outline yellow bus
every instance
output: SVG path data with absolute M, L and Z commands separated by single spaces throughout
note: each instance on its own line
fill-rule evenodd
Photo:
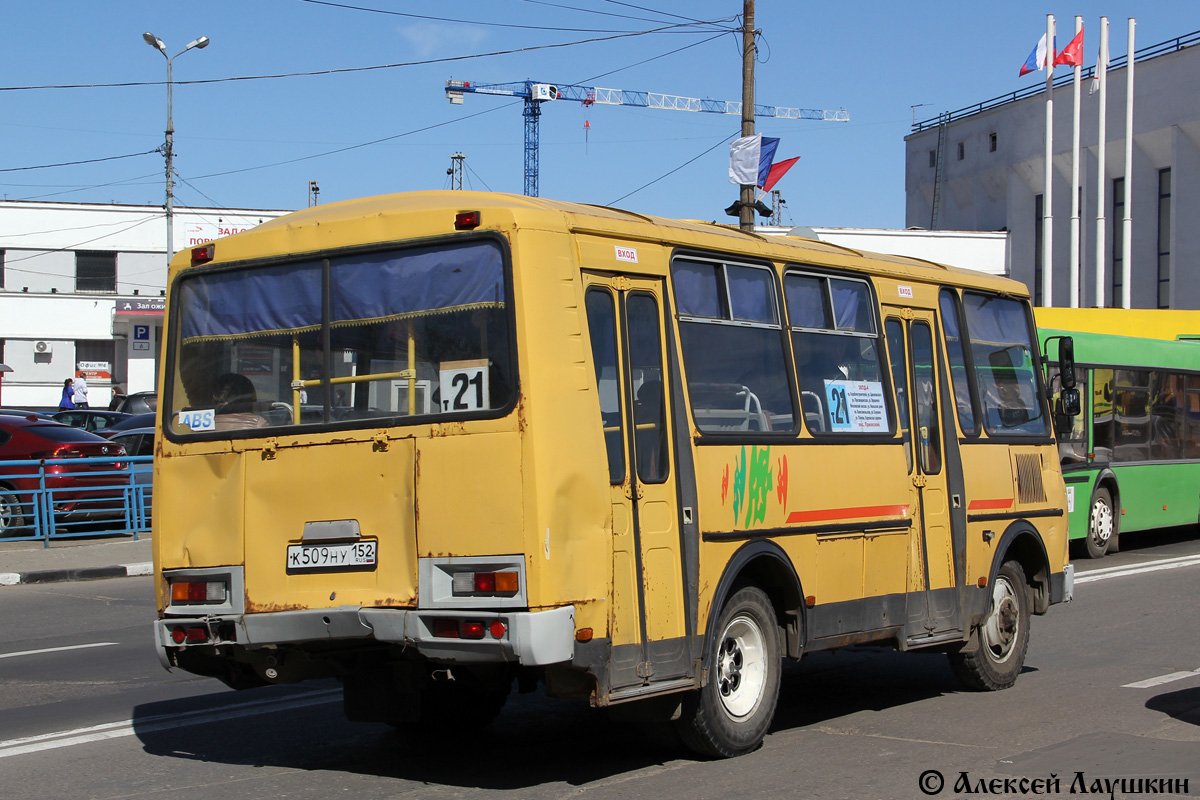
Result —
M 158 602 L 157 649 L 165 666 L 215 677 L 236 688 L 332 677 L 341 680 L 348 717 L 414 727 L 486 725 L 501 709 L 513 683 L 604 707 L 624 704 L 675 720 L 685 744 L 704 754 L 735 757 L 759 746 L 775 713 L 783 659 L 863 643 L 947 652 L 959 677 L 978 690 L 1012 685 L 1025 659 L 1031 616 L 1072 597 L 1064 489 L 1027 293 L 1016 282 L 905 258 L 870 255 L 816 241 L 755 235 L 712 223 L 658 219 L 616 209 L 489 193 L 423 191 L 318 206 L 176 255 L 170 271 L 153 513 Z

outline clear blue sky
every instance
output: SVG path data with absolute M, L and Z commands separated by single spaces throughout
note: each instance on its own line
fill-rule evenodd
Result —
M 0 193 L 5 199 L 163 204 L 162 144 L 166 113 L 166 60 L 141 39 L 153 31 L 173 55 L 201 34 L 211 38 L 208 49 L 189 51 L 174 62 L 176 205 L 277 209 L 305 207 L 309 180 L 319 181 L 321 202 L 392 192 L 449 188 L 450 153 L 466 153 L 467 187 L 517 193 L 523 190 L 523 121 L 520 100 L 469 94 L 462 105 L 450 105 L 443 92 L 447 78 L 494 83 L 531 79 L 729 100 L 741 98 L 740 36 L 721 32 L 739 26 L 742 0 L 608 2 L 601 0 L 459 0 L 455 2 L 256 0 L 59 1 L 7 3 L 0 38 Z M 1064 46 L 1080 13 L 1087 27 L 1086 66 L 1096 62 L 1098 16 L 1110 17 L 1112 56 L 1126 52 L 1126 17 L 1138 17 L 1138 48 L 1200 30 L 1200 4 L 1193 0 L 1082 2 L 1063 7 L 1019 0 L 1004 3 L 790 2 L 758 0 L 756 23 L 761 32 L 756 99 L 769 105 L 848 110 L 850 123 L 759 119 L 758 131 L 781 139 L 777 158 L 803 157 L 781 183 L 789 224 L 898 228 L 904 225 L 904 137 L 918 120 L 1039 83 L 1040 74 L 1018 78 L 1018 69 L 1045 29 L 1045 14 L 1055 13 Z M 560 102 L 542 106 L 540 195 L 667 216 L 727 220 L 722 211 L 738 194 L 728 180 L 728 139 L 741 127 L 736 116 Z M 714 23 L 639 36 L 608 37 L 695 21 Z M 12 169 L 98 159 L 112 160 L 52 168 Z M 344 70 L 333 74 L 267 78 L 257 76 Z M 91 88 L 30 88 L 64 84 L 88 84 Z

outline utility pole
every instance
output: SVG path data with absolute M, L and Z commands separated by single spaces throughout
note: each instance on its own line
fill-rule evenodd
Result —
M 466 155 L 460 152 L 456 152 L 450 156 L 452 163 L 451 168 L 446 171 L 450 178 L 450 186 L 451 190 L 463 190 L 463 175 Z
M 787 202 L 783 199 L 779 190 L 772 190 L 772 215 L 768 223 L 774 226 L 782 226 L 782 215 L 783 207 Z
M 319 188 L 318 181 L 310 180 L 308 183 L 308 207 L 313 207 L 318 205 Z
M 754 136 L 754 105 L 755 101 L 754 80 L 754 70 L 756 54 L 754 21 L 755 9 L 755 0 L 744 0 L 743 18 L 742 121 L 741 137 Z M 741 206 L 739 220 L 739 228 L 746 231 L 754 231 L 755 196 L 756 186 L 743 184 L 740 193 Z

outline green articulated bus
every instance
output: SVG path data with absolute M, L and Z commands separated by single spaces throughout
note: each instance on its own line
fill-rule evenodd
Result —
M 1067 487 L 1070 538 L 1085 540 L 1087 555 L 1095 559 L 1119 549 L 1119 534 L 1200 522 L 1200 341 L 1152 339 L 1038 328 L 1048 363 L 1057 362 L 1061 337 L 1068 336 L 1073 340 L 1077 379 L 1083 405 L 1082 412 L 1073 418 L 1061 416 L 1056 420 L 1062 469 Z M 1057 369 L 1048 365 L 1047 378 L 1058 409 Z

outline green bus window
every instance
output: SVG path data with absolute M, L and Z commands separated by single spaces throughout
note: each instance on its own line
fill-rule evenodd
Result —
M 1040 395 L 1035 360 L 1036 353 L 1031 336 L 1027 304 L 1013 299 L 968 292 L 964 293 L 963 300 L 978 394 L 982 408 L 984 428 L 990 436 L 1046 436 L 1049 432 L 1043 399 Z
M 1183 375 L 1164 371 L 1153 372 L 1151 381 L 1152 391 L 1150 431 L 1150 459 L 1155 460 L 1180 460 L 1183 456 L 1184 416 L 1185 388 Z
M 1115 437 L 1113 451 L 1113 461 L 1118 463 L 1137 462 L 1149 460 L 1150 420 L 1150 371 L 1117 369 L 1114 376 L 1114 409 Z
M 703 433 L 793 431 L 795 414 L 783 342 L 774 273 L 770 268 L 680 257 L 672 262 L 672 277 L 679 318 L 680 342 L 695 426 Z
M 1109 462 L 1113 460 L 1114 433 L 1113 384 L 1114 370 L 1106 368 L 1098 368 L 1093 371 L 1092 399 L 1093 417 L 1092 424 L 1093 434 L 1092 459 L 1099 462 Z
M 942 318 L 942 323 L 959 426 L 964 434 L 969 435 L 977 434 L 978 430 L 971 392 L 971 383 L 966 358 L 966 343 L 961 335 L 959 311 L 959 306 L 955 292 L 944 288 L 940 293 L 940 303 Z
M 594 366 L 608 463 L 610 482 L 615 485 L 623 483 L 625 476 L 625 461 L 621 419 L 620 386 L 618 368 L 616 338 L 616 319 L 612 294 L 604 290 L 594 289 L 588 291 L 585 300 Z
M 873 301 L 869 285 L 864 281 L 790 272 L 785 275 L 784 286 L 800 393 L 807 427 L 814 433 L 852 433 L 887 434 L 892 430 L 886 406 Z

